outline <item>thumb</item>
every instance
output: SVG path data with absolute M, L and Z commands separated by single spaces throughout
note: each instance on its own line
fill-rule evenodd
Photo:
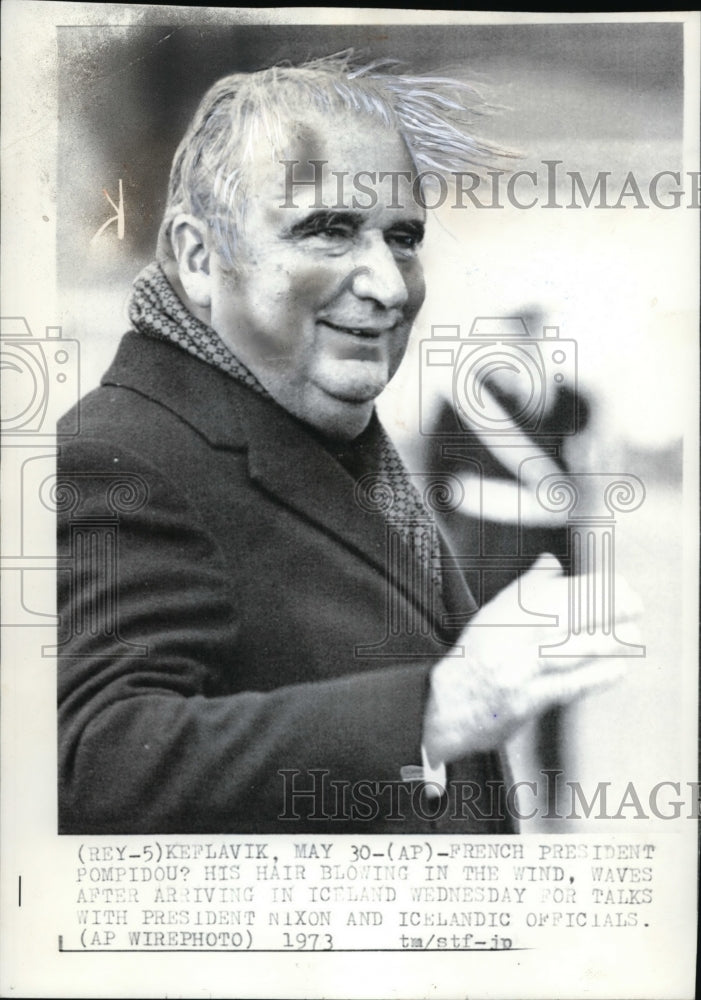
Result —
M 547 570 L 561 574 L 563 573 L 563 568 L 560 562 L 554 554 L 550 553 L 541 553 L 531 567 L 527 570 L 527 574 Z

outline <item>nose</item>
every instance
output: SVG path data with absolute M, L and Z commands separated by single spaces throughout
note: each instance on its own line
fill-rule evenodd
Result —
M 351 286 L 353 293 L 359 298 L 372 300 L 386 309 L 399 308 L 404 306 L 408 298 L 408 291 L 405 278 L 393 254 L 381 233 L 373 234 L 367 233 L 362 248 L 358 254 L 357 266 L 352 275 Z

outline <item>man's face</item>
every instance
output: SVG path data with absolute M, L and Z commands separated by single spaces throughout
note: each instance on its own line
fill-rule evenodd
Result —
M 425 212 L 410 196 L 411 184 L 403 177 L 393 198 L 391 178 L 379 179 L 379 172 L 414 172 L 406 146 L 398 133 L 386 131 L 368 120 L 347 114 L 334 117 L 311 116 L 288 130 L 293 136 L 284 155 L 272 156 L 268 147 L 247 165 L 247 198 L 243 231 L 238 235 L 236 269 L 230 273 L 215 254 L 212 266 L 211 326 L 285 409 L 333 437 L 352 438 L 365 428 L 375 399 L 395 373 L 404 354 L 412 324 L 424 298 L 424 281 L 416 253 L 423 234 Z M 287 184 L 283 159 L 295 160 L 293 181 L 315 179 L 311 160 L 324 161 L 320 200 L 315 185 Z M 362 170 L 361 183 L 368 193 L 354 185 L 353 178 Z

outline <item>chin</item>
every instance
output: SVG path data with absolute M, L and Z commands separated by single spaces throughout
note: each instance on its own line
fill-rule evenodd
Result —
M 326 377 L 318 383 L 328 394 L 343 402 L 360 404 L 374 401 L 387 386 L 390 376 L 386 366 L 374 364 L 370 365 L 365 362 L 344 362 L 342 372 L 326 373 Z

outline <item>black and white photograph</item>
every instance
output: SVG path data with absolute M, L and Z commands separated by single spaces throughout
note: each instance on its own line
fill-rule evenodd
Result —
M 698 630 L 699 14 L 552 14 L 8 2 L 3 13 L 3 755 L 3 989 L 8 996 L 692 998 L 695 972 L 698 788 Z

